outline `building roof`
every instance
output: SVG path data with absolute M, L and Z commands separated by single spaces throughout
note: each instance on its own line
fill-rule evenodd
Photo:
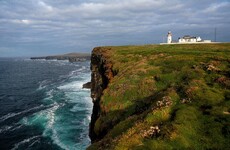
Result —
M 186 35 L 182 38 L 185 39 L 196 39 L 198 37 L 194 37 L 193 35 L 193 37 L 189 35 Z

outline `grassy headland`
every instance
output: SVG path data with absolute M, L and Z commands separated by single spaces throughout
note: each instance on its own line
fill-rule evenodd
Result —
M 226 149 L 230 148 L 230 43 L 221 44 L 164 45 L 123 46 L 113 47 L 100 47 L 106 57 L 107 61 L 111 62 L 113 71 L 117 73 L 110 81 L 100 100 L 100 109 L 99 118 L 95 121 L 94 131 L 96 135 L 104 134 L 102 139 L 92 144 L 88 149 L 115 149 L 119 150 L 126 149 L 137 149 L 141 150 L 146 149 Z

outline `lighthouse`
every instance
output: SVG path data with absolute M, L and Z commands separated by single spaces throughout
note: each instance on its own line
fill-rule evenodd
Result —
M 168 45 L 170 43 L 172 43 L 172 35 L 171 31 L 169 31 L 167 37 L 167 41 Z

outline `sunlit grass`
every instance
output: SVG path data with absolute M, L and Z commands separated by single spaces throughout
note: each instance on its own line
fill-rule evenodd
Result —
M 104 92 L 100 103 L 101 109 L 101 115 L 96 123 L 95 128 L 96 133 L 98 133 L 106 131 L 106 135 L 101 141 L 96 143 L 89 147 L 89 149 L 228 149 L 230 146 L 230 43 L 225 44 L 169 45 L 120 46 L 118 47 L 104 47 L 107 51 L 108 58 L 113 64 L 113 69 L 117 71 L 118 73 L 109 84 L 108 88 Z M 159 126 L 161 130 L 156 136 L 146 138 L 142 136 L 144 131 L 155 125 Z M 157 102 L 162 100 L 167 95 L 173 103 L 166 107 L 157 108 Z

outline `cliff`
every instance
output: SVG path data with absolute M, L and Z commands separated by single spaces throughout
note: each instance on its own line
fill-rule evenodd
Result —
M 92 77 L 91 80 L 91 95 L 94 104 L 90 128 L 90 137 L 92 141 L 92 145 L 87 149 L 191 149 L 226 149 L 230 147 L 230 64 L 230 43 L 225 44 L 181 45 L 154 45 L 132 46 L 104 47 L 97 47 L 92 51 L 91 62 Z
M 93 100 L 94 105 L 93 110 L 90 126 L 90 137 L 93 142 L 98 140 L 102 138 L 105 135 L 106 131 L 105 132 L 106 129 L 99 133 L 95 133 L 94 126 L 95 128 L 95 123 L 98 118 L 102 113 L 100 107 L 100 102 L 103 92 L 103 90 L 107 88 L 108 84 L 115 74 L 112 69 L 112 63 L 109 58 L 107 54 L 108 49 L 101 48 L 97 47 L 99 48 L 94 48 L 94 49 L 91 56 L 91 69 L 92 73 L 91 78 L 91 96 Z

